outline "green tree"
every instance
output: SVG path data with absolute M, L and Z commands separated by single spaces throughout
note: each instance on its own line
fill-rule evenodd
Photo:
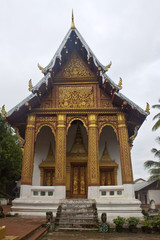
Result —
M 154 125 L 152 129 L 153 131 L 157 130 L 160 126 L 160 112 L 154 116 L 153 119 L 154 121 L 156 118 L 157 121 Z M 152 106 L 152 108 L 156 108 L 156 109 L 160 110 L 160 100 L 159 98 L 159 102 L 158 100 L 159 104 L 156 104 Z
M 149 181 L 158 180 L 159 184 L 160 182 L 160 150 L 155 149 L 157 148 L 152 148 L 151 152 L 153 153 L 155 158 L 158 158 L 158 161 L 150 160 L 149 160 L 144 163 L 144 167 L 147 169 L 149 169 L 149 172 L 151 176 L 150 175 Z M 159 136 L 156 140 L 160 145 L 160 138 Z
M 0 113 L 0 189 L 4 191 L 6 190 L 6 186 L 9 182 L 17 180 L 21 175 L 22 156 L 22 152 L 19 146 L 16 135 L 14 134 L 12 129 L 5 120 Z

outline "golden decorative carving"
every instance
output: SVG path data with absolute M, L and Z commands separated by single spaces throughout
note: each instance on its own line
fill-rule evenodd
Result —
M 78 194 L 78 167 L 74 167 L 74 171 L 73 175 L 74 173 L 73 186 L 73 193 L 74 195 Z
M 59 107 L 62 108 L 84 108 L 93 107 L 94 105 L 93 88 L 91 87 L 60 87 L 59 90 Z
M 121 76 L 118 84 L 118 86 L 121 90 L 122 88 L 122 80 Z
M 76 81 L 76 78 L 95 78 L 95 75 L 93 73 L 86 64 L 81 58 L 78 54 L 78 53 L 74 51 L 66 64 L 62 70 L 56 77 L 57 78 L 61 77 L 62 78 L 74 78 Z
M 24 152 L 23 157 L 22 174 L 22 181 L 21 179 L 22 184 L 31 185 L 32 185 L 32 179 L 33 169 L 34 151 L 34 137 L 35 119 L 35 115 L 31 114 L 32 115 L 28 115 L 27 128 L 26 126 L 25 139 Z
M 112 105 L 111 101 L 109 101 L 105 99 L 101 99 L 101 107 L 107 108 L 112 107 Z
M 32 79 L 30 79 L 28 85 L 29 86 L 28 90 L 31 91 L 32 91 L 33 87 L 32 83 Z
M 55 117 L 51 116 L 41 116 L 43 117 L 38 116 L 37 118 L 36 116 L 36 123 L 35 136 L 35 140 L 42 127 L 46 126 L 51 128 L 52 132 L 54 135 L 55 137 L 56 127 L 56 122 L 57 120 L 55 115 Z
M 3 105 L 1 111 L 1 115 L 3 118 L 6 114 L 5 105 Z
M 65 185 L 66 185 L 66 115 L 59 114 L 57 117 L 57 122 L 56 139 L 56 155 L 55 172 L 55 184 L 60 186 Z
M 109 68 L 110 68 L 112 64 L 111 60 L 110 62 L 105 68 L 105 69 L 107 72 Z
M 69 128 L 70 127 L 72 122 L 76 120 L 77 120 L 81 121 L 86 129 L 87 133 L 88 131 L 88 117 L 86 116 L 74 117 L 76 116 L 67 116 L 67 132 Z
M 91 115 L 88 115 L 89 124 L 88 135 L 88 185 L 90 186 L 94 186 L 99 185 L 99 166 L 98 141 L 98 134 L 97 119 L 97 115 L 93 114 L 89 114 Z
M 120 152 L 121 165 L 122 177 L 122 183 L 125 184 L 133 183 L 133 178 L 131 162 L 130 151 L 129 144 L 128 140 L 129 140 L 127 127 L 126 124 L 125 120 L 125 116 L 123 113 L 119 113 L 118 116 L 118 132 L 119 136 Z
M 150 107 L 148 103 L 146 103 L 146 109 L 145 111 L 149 116 L 150 112 Z
M 117 137 L 117 141 L 118 140 L 118 136 L 117 125 L 117 116 L 115 115 L 99 115 L 98 118 L 98 123 L 99 135 L 99 137 L 102 131 L 105 126 L 111 126 L 113 129 Z
M 81 167 L 80 170 L 80 174 L 81 178 L 80 183 L 80 194 L 85 194 L 85 167 Z
M 43 67 L 39 65 L 39 62 L 37 65 L 39 69 L 40 69 L 43 74 L 44 72 L 44 68 Z

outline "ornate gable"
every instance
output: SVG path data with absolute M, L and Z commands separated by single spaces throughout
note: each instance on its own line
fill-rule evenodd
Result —
M 55 80 L 59 80 L 64 81 L 72 80 L 76 81 L 81 80 L 96 80 L 96 76 L 90 69 L 83 59 L 80 56 L 77 52 L 75 49 L 69 58 L 67 62 L 59 73 L 55 76 Z

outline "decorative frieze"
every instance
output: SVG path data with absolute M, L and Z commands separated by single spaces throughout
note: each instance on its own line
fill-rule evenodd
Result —
M 94 88 L 86 86 L 88 87 L 59 87 L 59 108 L 89 108 L 94 106 L 94 100 L 93 89 Z

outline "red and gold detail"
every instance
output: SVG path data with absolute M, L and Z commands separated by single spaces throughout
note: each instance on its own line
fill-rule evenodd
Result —
M 99 162 L 98 145 L 98 132 L 97 119 L 97 115 L 95 114 L 91 114 L 89 115 L 88 116 L 89 123 L 88 130 L 88 186 L 98 186 L 99 184 Z
M 66 115 L 60 114 L 58 115 L 57 116 L 57 123 L 56 140 L 56 155 L 55 172 L 55 185 L 59 186 L 66 185 Z
M 36 119 L 35 134 L 35 138 L 36 138 L 42 127 L 47 126 L 51 128 L 53 134 L 55 135 L 56 130 L 57 120 L 56 116 L 49 116 L 45 115 L 43 116 L 37 116 Z
M 34 152 L 34 146 L 35 128 L 35 115 L 31 114 L 29 116 L 28 114 L 27 127 L 26 125 L 25 140 L 24 150 L 23 159 L 22 172 L 21 183 L 25 185 L 32 185 L 32 178 L 33 170 Z
M 130 152 L 130 148 L 128 140 L 129 140 L 128 131 L 126 124 L 126 121 L 125 116 L 123 113 L 119 113 L 118 116 L 118 133 L 119 137 L 120 151 L 121 167 L 122 175 L 122 183 L 125 184 L 132 184 L 133 182 L 133 177 L 131 161 Z
M 72 122 L 76 120 L 77 120 L 81 121 L 86 129 L 87 133 L 88 131 L 88 116 L 87 115 L 85 116 L 72 116 L 68 115 L 67 118 L 67 132 L 69 128 L 70 127 Z

